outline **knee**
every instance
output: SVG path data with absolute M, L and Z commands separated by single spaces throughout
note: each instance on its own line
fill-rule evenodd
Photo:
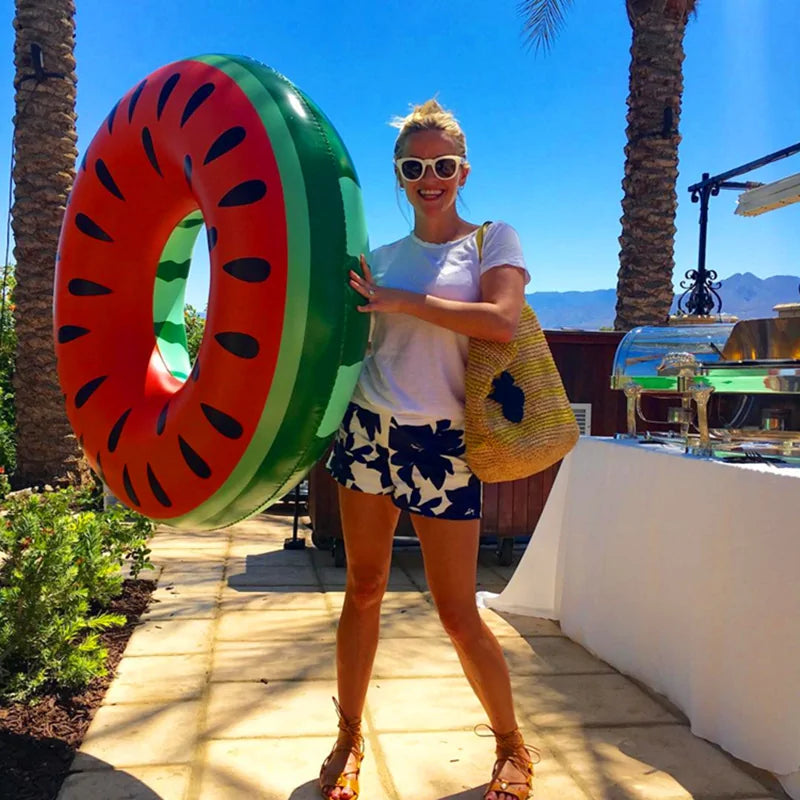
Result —
M 387 577 L 382 575 L 377 575 L 373 572 L 361 575 L 357 570 L 353 571 L 348 570 L 346 593 L 346 600 L 359 610 L 365 610 L 379 606 L 386 589 Z
M 439 609 L 439 616 L 442 624 L 447 634 L 454 642 L 467 644 L 478 639 L 482 636 L 482 629 L 483 625 L 476 607 L 465 608 L 461 607 L 450 608 L 444 607 Z

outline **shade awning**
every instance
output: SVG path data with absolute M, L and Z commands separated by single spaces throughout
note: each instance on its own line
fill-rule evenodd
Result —
M 800 173 L 771 183 L 765 184 L 746 191 L 739 195 L 735 213 L 744 216 L 755 216 L 777 208 L 795 203 L 800 201 Z

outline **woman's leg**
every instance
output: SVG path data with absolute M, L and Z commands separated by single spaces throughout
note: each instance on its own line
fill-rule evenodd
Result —
M 508 669 L 499 643 L 480 617 L 475 599 L 480 520 L 448 520 L 411 514 L 422 548 L 427 581 L 443 625 L 454 645 L 466 676 L 487 714 L 492 728 L 499 734 L 505 734 L 517 728 Z M 511 783 L 526 779 L 524 773 L 514 763 L 507 763 L 501 770 L 500 776 Z M 512 800 L 517 796 L 502 792 L 487 794 L 488 800 Z M 520 745 L 519 757 L 528 763 L 528 755 Z
M 338 698 L 343 718 L 360 722 L 378 641 L 380 605 L 389 577 L 393 536 L 399 513 L 389 496 L 369 494 L 339 486 L 338 493 L 347 560 L 347 571 L 345 597 L 337 632 L 337 668 Z M 320 778 L 321 786 L 332 787 L 326 795 L 334 800 L 349 800 L 353 795 L 349 789 L 334 786 L 339 775 L 356 773 L 360 761 L 352 752 L 352 735 L 340 730 L 337 746 L 341 746 L 323 769 Z
M 349 718 L 361 717 L 378 641 L 380 604 L 388 582 L 391 560 L 393 535 L 400 512 L 389 496 L 368 494 L 340 486 L 338 491 L 347 562 L 345 598 L 337 633 L 337 675 L 339 702 L 345 715 Z

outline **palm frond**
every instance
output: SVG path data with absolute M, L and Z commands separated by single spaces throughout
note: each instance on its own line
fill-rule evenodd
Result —
M 563 25 L 566 11 L 572 4 L 573 0 L 519 0 L 518 9 L 524 19 L 523 26 L 526 39 L 529 47 L 534 47 L 537 52 L 541 49 L 547 51 L 551 48 L 552 44 Z

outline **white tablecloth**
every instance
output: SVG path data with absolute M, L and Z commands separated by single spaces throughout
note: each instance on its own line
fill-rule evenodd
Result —
M 800 468 L 722 463 L 688 457 L 656 447 L 584 437 L 562 465 L 541 518 L 516 572 L 501 595 L 485 600 L 494 609 L 559 619 L 564 633 L 619 669 L 665 695 L 687 714 L 694 734 L 717 743 L 734 755 L 778 775 L 793 798 L 800 798 Z

